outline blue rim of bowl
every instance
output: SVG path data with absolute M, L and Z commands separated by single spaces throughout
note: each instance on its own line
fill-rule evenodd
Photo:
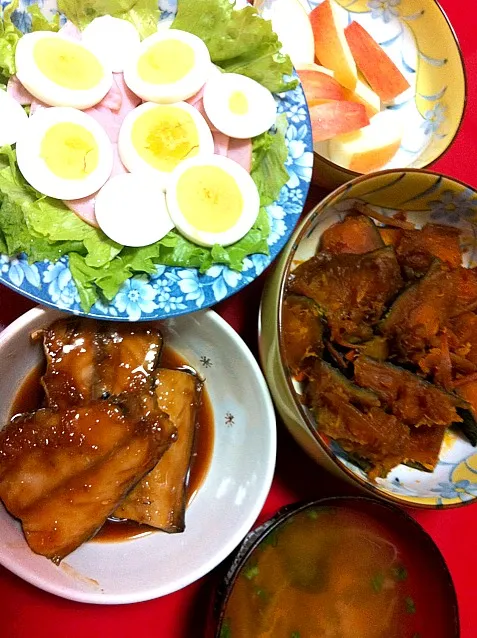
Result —
M 425 170 L 429 167 L 431 167 L 447 153 L 461 130 L 466 113 L 468 102 L 468 80 L 464 57 L 459 40 L 454 28 L 445 11 L 438 0 L 434 0 L 437 7 L 441 12 L 455 42 L 461 65 L 464 83 L 464 96 L 461 116 L 455 131 L 451 138 L 449 139 L 445 148 L 438 156 L 430 161 L 422 167 L 414 170 Z M 321 161 L 330 167 L 338 170 L 349 176 L 350 181 L 367 174 L 360 173 L 341 166 L 335 163 L 329 159 L 314 151 Z M 403 170 L 401 169 L 388 169 L 391 170 Z M 413 170 L 410 166 L 408 170 Z M 401 167 L 405 169 L 408 167 Z
M 464 501 L 455 502 L 447 504 L 434 504 L 408 500 L 385 490 L 367 480 L 347 467 L 345 463 L 333 452 L 323 436 L 318 432 L 312 419 L 305 409 L 296 391 L 286 362 L 282 330 L 282 309 L 286 286 L 294 256 L 299 244 L 308 231 L 310 226 L 314 221 L 326 208 L 330 201 L 343 194 L 354 186 L 368 180 L 384 175 L 407 173 L 425 174 L 435 177 L 443 177 L 473 191 L 477 190 L 464 182 L 455 178 L 428 170 L 413 168 L 404 168 L 402 169 L 390 169 L 359 176 L 334 190 L 317 204 L 305 217 L 295 231 L 286 249 L 287 255 L 281 278 L 276 313 L 276 320 L 278 339 L 278 351 L 287 386 L 293 400 L 295 408 L 299 413 L 308 433 L 312 435 L 314 439 L 332 463 L 337 464 L 340 470 L 346 474 L 347 478 L 380 499 L 403 506 L 416 509 L 445 510 L 469 506 L 477 502 L 477 497 Z
M 442 573 L 442 577 L 448 591 L 446 598 L 453 613 L 454 625 L 454 635 L 447 638 L 460 638 L 460 627 L 459 608 L 456 590 L 449 568 L 442 553 L 436 543 L 427 531 L 411 516 L 405 511 L 392 504 L 366 496 L 335 496 L 303 501 L 283 506 L 269 519 L 253 530 L 245 537 L 234 556 L 217 588 L 213 608 L 214 623 L 217 627 L 213 638 L 221 638 L 221 631 L 227 605 L 236 580 L 242 568 L 253 553 L 269 534 L 297 514 L 310 508 L 329 507 L 335 505 L 345 508 L 350 505 L 364 503 L 370 507 L 383 508 L 402 520 L 404 524 L 409 525 L 426 545 L 434 560 L 434 564 L 439 564 L 439 569 Z

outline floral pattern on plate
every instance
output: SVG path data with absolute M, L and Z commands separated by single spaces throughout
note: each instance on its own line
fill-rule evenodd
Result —
M 135 321 L 165 318 L 188 313 L 209 307 L 239 291 L 261 274 L 283 248 L 293 231 L 305 202 L 311 178 L 313 161 L 311 127 L 303 90 L 299 87 L 277 97 L 278 111 L 286 113 L 288 120 L 286 139 L 288 154 L 286 165 L 290 178 L 287 184 L 283 187 L 278 200 L 267 208 L 271 228 L 268 240 L 269 255 L 255 254 L 245 259 L 242 272 L 238 272 L 222 265 L 215 265 L 203 274 L 196 269 L 158 266 L 155 274 L 149 277 L 140 275 L 128 279 L 110 304 L 98 301 L 87 314 L 91 317 L 107 319 Z M 24 258 L 10 258 L 0 254 L 0 282 L 41 304 L 80 314 L 85 314 L 80 307 L 79 297 L 69 269 L 67 256 L 53 264 L 47 261 L 29 265 Z M 31 26 L 30 16 L 26 11 L 32 0 L 20 0 L 20 8 L 15 12 L 14 21 L 20 30 L 28 31 Z M 172 19 L 177 9 L 177 0 L 158 0 L 162 19 Z M 45 13 L 56 13 L 56 3 L 51 0 L 41 0 L 37 3 Z M 9 4 L 10 0 L 0 0 L 2 6 Z

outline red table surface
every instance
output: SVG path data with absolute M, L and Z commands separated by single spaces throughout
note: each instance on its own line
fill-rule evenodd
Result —
M 221 572 L 220 568 L 183 590 L 162 598 L 134 605 L 114 606 L 86 605 L 62 599 L 37 589 L 0 567 L 0 638 L 96 638 L 110 636 L 117 638 L 198 638 L 207 635 L 206 626 L 207 612 Z M 477 624 L 474 619 L 477 596 L 477 553 L 474 549 L 477 524 L 477 505 L 443 512 L 410 510 L 411 515 L 430 533 L 442 552 L 452 574 L 459 602 L 462 638 L 476 638 Z M 470 9 L 474 0 L 440 0 L 457 34 L 465 60 L 468 82 L 468 101 L 464 122 L 452 147 L 434 166 L 435 170 L 477 187 L 477 164 L 475 159 L 477 141 L 477 16 Z M 278 421 L 278 451 L 276 473 L 270 493 L 257 523 L 270 517 L 283 505 L 307 498 L 354 493 L 349 486 L 341 483 L 317 467 L 295 443 Z M 257 356 L 257 314 L 265 274 L 244 290 L 215 308 L 238 332 Z M 0 329 L 34 305 L 2 286 L 0 292 Z M 324 195 L 317 189 L 312 187 L 307 203 L 307 211 Z

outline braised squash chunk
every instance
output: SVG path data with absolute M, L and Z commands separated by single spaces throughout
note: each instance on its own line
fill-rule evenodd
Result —
M 460 428 L 469 440 L 473 446 L 477 446 L 477 380 L 473 380 L 461 385 L 456 388 L 457 393 L 467 402 L 468 406 L 467 412 L 461 411 L 462 421 Z
M 438 426 L 440 427 L 410 428 L 410 439 L 405 448 L 403 455 L 403 463 L 422 469 L 429 471 L 433 471 L 438 462 L 439 456 L 446 430 L 446 426 Z
M 392 246 L 397 248 L 403 233 L 403 229 L 390 227 L 381 227 L 378 229 L 381 238 L 385 246 Z
M 344 220 L 333 225 L 324 231 L 321 236 L 319 249 L 334 254 L 348 253 L 361 254 L 369 252 L 380 248 L 384 245 L 379 232 L 372 219 L 360 214 L 348 214 Z
M 359 356 L 354 363 L 354 380 L 356 384 L 372 391 L 378 396 L 383 406 L 404 423 L 411 426 L 447 426 L 462 420 L 456 411 L 457 406 L 463 406 L 463 402 L 457 397 L 440 389 L 408 371 L 388 363 L 382 363 L 365 356 Z
M 451 348 L 453 353 L 468 360 L 471 363 L 477 365 L 477 315 L 471 312 L 466 312 L 452 319 L 448 327 L 451 334 L 450 338 L 451 342 Z
M 460 230 L 449 226 L 433 224 L 427 224 L 420 230 L 403 230 L 396 249 L 397 257 L 405 275 L 409 279 L 423 276 L 428 270 L 435 257 L 455 269 L 462 264 L 462 255 L 459 242 Z
M 314 359 L 321 356 L 323 349 L 323 325 L 318 306 L 314 301 L 306 297 L 289 295 L 284 300 L 282 311 L 282 324 L 281 329 L 286 360 L 292 373 L 296 375 L 306 370 Z
M 446 326 L 450 319 L 477 306 L 477 276 L 475 271 L 461 267 L 453 269 L 436 259 L 423 279 L 407 288 L 394 302 L 388 314 L 380 326 L 380 331 L 393 345 L 395 351 L 402 361 L 413 361 L 412 353 L 424 351 L 440 331 Z
M 315 256 L 297 267 L 290 277 L 287 290 L 292 294 L 303 295 L 312 299 L 317 303 L 327 320 L 331 333 L 332 340 L 342 344 L 366 341 L 372 338 L 374 325 L 380 320 L 386 307 L 403 285 L 399 267 L 393 248 L 383 248 L 363 255 L 347 254 L 332 255 L 324 253 Z
M 314 414 L 319 432 L 338 441 L 345 450 L 352 452 L 369 460 L 373 467 L 369 476 L 385 476 L 390 469 L 401 462 L 404 450 L 409 441 L 409 428 L 392 415 L 388 414 L 380 408 L 380 398 L 374 393 L 358 387 L 336 370 L 322 361 L 315 369 L 308 385 L 306 396 L 307 403 Z

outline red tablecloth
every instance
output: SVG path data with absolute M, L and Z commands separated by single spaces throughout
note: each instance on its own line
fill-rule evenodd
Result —
M 221 570 L 216 571 L 198 582 L 170 596 L 139 604 L 123 606 L 96 606 L 70 602 L 36 589 L 0 567 L 0 637 L 5 638 L 105 638 L 198 638 L 205 636 L 207 612 Z M 477 624 L 474 619 L 477 596 L 477 553 L 474 549 L 477 525 L 477 505 L 444 512 L 410 510 L 412 514 L 432 536 L 442 551 L 453 577 L 459 602 L 462 638 L 476 638 Z M 465 61 L 469 86 L 467 110 L 463 125 L 451 149 L 433 168 L 477 187 L 477 163 L 475 159 L 477 148 L 477 17 L 471 9 L 475 0 L 440 0 L 460 40 Z M 277 470 L 271 491 L 258 522 L 269 517 L 282 505 L 303 499 L 335 494 L 350 494 L 351 490 L 322 471 L 302 452 L 279 423 Z M 219 305 L 216 309 L 242 336 L 256 355 L 256 340 L 257 315 L 263 280 L 263 276 L 241 293 Z M 1 286 L 0 291 L 0 329 L 34 305 Z M 323 193 L 312 187 L 306 209 L 318 202 Z

